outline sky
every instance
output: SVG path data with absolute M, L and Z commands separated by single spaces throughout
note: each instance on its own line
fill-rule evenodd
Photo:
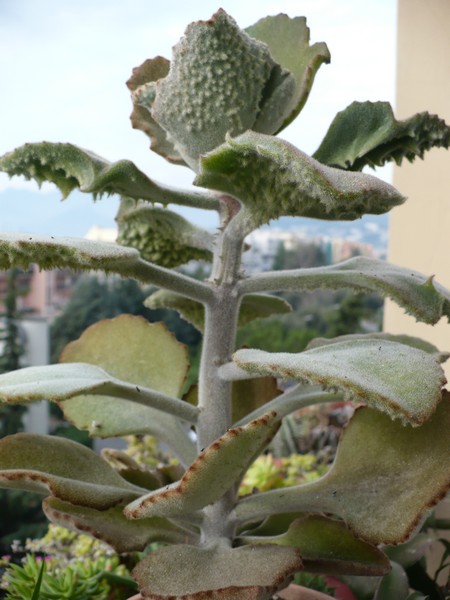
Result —
M 285 13 L 291 16 L 306 16 L 311 33 L 311 43 L 325 41 L 331 53 L 331 64 L 321 66 L 307 104 L 295 122 L 280 135 L 307 153 L 315 151 L 336 113 L 355 100 L 386 100 L 394 104 L 395 86 L 396 0 L 264 0 L 253 1 L 231 0 L 163 0 L 127 0 L 0 0 L 0 155 L 27 142 L 70 142 L 93 151 L 109 160 L 130 159 L 151 178 L 170 185 L 190 186 L 194 175 L 189 169 L 173 166 L 149 150 L 149 141 L 143 132 L 131 129 L 129 118 L 131 103 L 125 83 L 134 67 L 159 54 L 171 59 L 171 48 L 183 34 L 186 25 L 191 21 L 209 18 L 220 6 L 233 16 L 242 28 L 269 14 Z M 91 226 L 113 227 L 117 203 L 116 198 L 105 198 L 93 204 L 90 195 L 75 192 L 61 203 L 59 191 L 51 184 L 44 184 L 40 191 L 35 183 L 0 174 L 0 231 L 83 236 Z M 201 226 L 213 227 L 212 214 L 183 208 L 183 214 Z M 389 180 L 390 170 L 379 171 L 381 177 Z

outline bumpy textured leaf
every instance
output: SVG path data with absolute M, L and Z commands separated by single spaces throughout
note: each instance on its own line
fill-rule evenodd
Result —
M 201 170 L 194 183 L 201 186 L 222 191 L 237 197 L 251 214 L 256 226 L 283 216 L 303 216 L 331 220 L 353 220 L 365 214 L 382 214 L 404 201 L 403 196 L 390 185 L 372 176 L 360 173 L 347 172 L 322 165 L 287 142 L 270 136 L 249 131 L 235 138 L 227 137 L 227 142 L 201 158 Z
M 0 158 L 0 169 L 11 176 L 21 175 L 28 179 L 33 179 L 40 184 L 45 181 L 55 183 L 65 198 L 75 189 L 96 195 L 117 194 L 137 199 L 144 199 L 165 204 L 171 203 L 194 204 L 200 202 L 207 207 L 209 199 L 200 194 L 194 194 L 164 186 L 151 180 L 130 161 L 124 160 L 112 163 L 95 154 L 68 143 L 59 143 L 41 142 L 22 146 Z
M 80 395 L 92 394 L 118 397 L 167 412 L 191 422 L 196 422 L 195 410 L 187 410 L 186 403 L 155 391 L 144 388 L 137 390 L 135 385 L 131 385 L 113 377 L 101 368 L 85 363 L 69 363 L 25 368 L 0 375 L 0 400 L 9 403 L 24 403 L 45 399 L 56 402 L 60 402 Z
M 330 574 L 373 575 L 383 575 L 387 573 L 390 567 L 388 558 L 375 547 L 357 538 L 348 530 L 343 522 L 330 519 L 321 515 L 306 515 L 293 521 L 285 533 L 275 536 L 247 535 L 240 537 L 240 542 L 244 544 L 274 544 L 294 547 L 298 549 L 302 557 L 305 569 L 310 572 L 317 572 Z
M 227 131 L 234 135 L 251 128 L 255 122 L 259 112 L 262 93 L 269 81 L 275 63 L 266 45 L 250 37 L 239 29 L 235 21 L 221 9 L 208 20 L 191 23 L 187 28 L 184 36 L 174 48 L 174 55 L 169 74 L 158 82 L 155 99 L 152 104 L 152 117 L 168 132 L 182 158 L 196 171 L 198 156 L 220 145 L 224 141 Z
M 99 366 L 115 377 L 135 385 L 150 388 L 173 397 L 179 397 L 188 370 L 188 361 L 186 348 L 176 340 L 163 324 L 149 324 L 144 318 L 128 315 L 122 315 L 113 319 L 101 321 L 88 328 L 77 341 L 70 343 L 62 353 L 61 362 L 84 362 Z M 147 433 L 155 436 L 173 448 L 187 464 L 195 458 L 195 451 L 179 419 L 155 409 L 108 396 L 83 395 L 61 402 L 61 406 L 67 419 L 82 429 L 87 429 L 92 436 L 105 437 L 138 433 Z
M 213 238 L 210 233 L 193 225 L 176 213 L 165 208 L 158 208 L 150 206 L 145 202 L 130 208 L 126 207 L 129 200 L 124 198 L 121 204 L 122 208 L 117 218 L 118 228 L 118 243 L 136 248 L 144 259 L 156 264 L 169 268 L 181 265 L 191 260 L 211 260 L 212 254 Z
M 419 428 L 405 427 L 381 413 L 369 408 L 359 408 L 344 432 L 332 469 L 323 477 L 312 483 L 259 494 L 241 500 L 236 509 L 236 517 L 242 521 L 251 521 L 273 513 L 309 510 L 336 514 L 343 518 L 356 535 L 371 543 L 396 544 L 405 541 L 418 525 L 422 516 L 444 496 L 450 487 L 450 466 L 448 458 L 450 451 L 450 398 L 446 393 L 434 416 Z
M 101 458 L 88 448 L 70 440 L 53 436 L 20 433 L 0 439 L 0 487 L 18 489 L 53 495 L 68 502 L 103 510 L 141 495 L 143 490 L 127 482 Z
M 327 345 L 331 345 L 338 342 L 365 340 L 384 340 L 398 343 L 413 347 L 433 355 L 441 364 L 450 358 L 450 354 L 445 352 L 440 352 L 438 348 L 432 344 L 420 338 L 407 335 L 396 335 L 383 332 L 367 334 L 351 334 L 339 336 L 335 338 L 315 338 L 306 347 L 307 350 Z
M 268 546 L 246 547 L 234 549 L 219 546 L 206 548 L 186 545 L 178 545 L 159 549 L 145 557 L 132 572 L 144 598 L 165 599 L 201 600 L 206 597 L 211 600 L 268 600 L 278 590 L 287 585 L 292 575 L 301 568 L 302 564 L 299 554 L 294 548 Z
M 205 449 L 188 469 L 180 481 L 163 489 L 151 493 L 128 505 L 125 509 L 125 514 L 128 518 L 135 519 L 153 516 L 175 516 L 192 513 L 218 500 L 237 481 L 241 478 L 248 467 L 272 439 L 279 427 L 280 422 L 276 413 L 270 413 L 242 428 L 230 429 L 222 436 Z
M 142 130 L 151 140 L 151 149 L 165 158 L 170 162 L 177 164 L 185 165 L 185 163 L 179 154 L 175 149 L 173 144 L 167 138 L 167 133 L 156 122 L 151 115 L 151 109 L 156 91 L 155 86 L 156 81 L 164 77 L 168 74 L 170 66 L 170 61 L 163 57 L 158 56 L 153 59 L 149 59 L 139 66 L 133 69 L 132 75 L 126 83 L 132 94 L 133 110 L 130 118 L 133 128 Z
M 123 514 L 123 507 L 114 507 L 101 511 L 83 506 L 78 506 L 50 497 L 44 500 L 43 505 L 44 513 L 50 521 L 63 527 L 88 534 L 109 544 L 119 553 L 138 551 L 144 550 L 147 545 L 154 542 L 181 543 L 186 539 L 194 540 L 196 536 L 190 532 L 179 527 L 165 519 L 158 518 L 146 519 L 138 523 L 127 520 Z
M 292 93 L 286 83 L 276 87 L 268 100 L 264 103 L 253 130 L 268 133 L 278 132 L 286 127 L 299 113 L 307 101 L 316 73 L 321 65 L 330 61 L 330 54 L 327 47 L 323 42 L 309 46 L 310 33 L 304 17 L 296 17 L 292 19 L 283 13 L 278 15 L 265 17 L 244 30 L 251 36 L 268 44 L 272 57 L 280 64 L 282 68 L 288 71 L 295 81 L 295 89 Z M 279 106 L 280 124 L 275 131 L 273 127 L 274 112 Z M 269 123 L 269 129 L 264 125 L 267 119 Z
M 420 425 L 434 412 L 438 403 L 441 399 L 441 389 L 446 380 L 438 361 L 433 355 L 403 344 L 382 340 L 359 340 L 348 342 L 339 342 L 327 346 L 323 346 L 300 353 L 271 353 L 258 350 L 238 350 L 232 358 L 238 366 L 248 372 L 257 375 L 269 375 L 286 379 L 296 379 L 302 382 L 323 386 L 327 389 L 339 389 L 344 391 L 349 399 L 366 402 L 379 410 L 386 412 L 393 418 L 398 418 L 413 425 Z
M 400 164 L 404 158 L 412 162 L 418 156 L 422 159 L 426 151 L 434 147 L 450 147 L 450 127 L 437 116 L 424 112 L 402 121 L 396 121 L 392 108 L 388 102 L 354 102 L 344 110 L 337 114 L 320 146 L 313 156 L 319 161 L 330 166 L 358 171 L 367 165 L 372 167 L 381 166 L 390 160 Z
M 204 308 L 202 303 L 187 299 L 180 295 L 164 290 L 159 290 L 155 292 L 144 301 L 145 306 L 152 309 L 163 308 L 171 308 L 178 311 L 182 318 L 189 322 L 203 333 L 204 323 Z M 255 319 L 259 319 L 268 317 L 274 314 L 285 314 L 290 312 L 292 308 L 284 299 L 272 296 L 260 294 L 249 294 L 243 298 L 240 309 L 238 322 L 238 326 L 241 327 Z
M 244 292 L 266 291 L 311 290 L 321 288 L 339 289 L 347 287 L 359 292 L 374 291 L 392 299 L 417 319 L 429 324 L 434 324 L 444 315 L 450 321 L 450 291 L 434 281 L 433 277 L 428 277 L 411 269 L 396 266 L 379 260 L 362 257 L 356 257 L 346 261 L 330 266 L 281 272 L 263 273 L 243 282 L 242 287 Z

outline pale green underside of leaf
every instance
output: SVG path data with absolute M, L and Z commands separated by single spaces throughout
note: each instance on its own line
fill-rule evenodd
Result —
M 116 219 L 118 226 L 118 243 L 126 246 L 130 246 L 137 249 L 143 259 L 168 268 L 172 268 L 193 260 L 211 260 L 214 239 L 210 233 L 191 224 L 180 215 L 167 209 L 149 206 L 147 202 L 142 202 L 137 205 L 134 201 L 126 198 L 121 200 L 121 208 Z
M 64 199 L 75 189 L 98 196 L 114 194 L 166 204 L 173 203 L 202 204 L 206 208 L 211 204 L 210 208 L 216 208 L 216 201 L 202 194 L 179 190 L 152 181 L 129 160 L 123 160 L 113 163 L 91 152 L 68 143 L 41 142 L 24 145 L 0 157 L 0 170 L 11 176 L 21 175 L 28 179 L 34 179 L 39 185 L 46 181 L 55 183 Z
M 450 321 L 450 291 L 429 277 L 410 269 L 403 268 L 380 260 L 362 257 L 356 257 L 331 266 L 280 272 L 263 273 L 256 275 L 242 283 L 243 292 L 266 291 L 312 290 L 322 288 L 338 289 L 347 287 L 359 292 L 373 291 L 389 297 L 417 319 L 429 324 L 436 324 L 443 315 Z
M 311 510 L 336 514 L 343 518 L 356 535 L 371 543 L 395 544 L 405 541 L 418 525 L 422 516 L 444 496 L 450 486 L 450 465 L 448 459 L 450 451 L 450 401 L 446 396 L 431 419 L 418 428 L 405 427 L 381 413 L 369 408 L 359 408 L 346 429 L 340 443 L 334 464 L 325 476 L 313 483 L 255 495 L 240 501 L 235 512 L 240 521 L 250 521 L 275 513 Z
M 114 507 L 101 511 L 83 506 L 78 506 L 50 497 L 44 500 L 43 505 L 44 513 L 51 522 L 61 526 L 81 533 L 88 534 L 109 544 L 117 553 L 134 552 L 144 550 L 148 544 L 156 542 L 175 543 L 181 543 L 188 538 L 195 539 L 195 535 L 177 526 L 166 519 L 156 518 L 146 519 L 136 523 L 125 518 L 122 507 Z
M 295 547 L 299 550 L 306 570 L 330 574 L 367 575 L 372 576 L 385 574 L 390 568 L 389 561 L 383 553 L 375 547 L 357 538 L 350 532 L 342 521 L 333 520 L 321 515 L 305 515 L 294 520 L 284 533 L 273 536 L 261 535 L 249 533 L 239 538 L 240 543 L 247 544 L 272 544 Z
M 438 116 L 423 112 L 401 122 L 395 119 L 391 105 L 387 102 L 354 102 L 337 114 L 320 146 L 313 156 L 319 161 L 330 166 L 357 171 L 361 170 L 367 165 L 372 167 L 384 165 L 387 161 L 395 161 L 399 166 L 404 158 L 411 162 L 417 157 L 423 158 L 425 152 L 434 147 L 448 148 L 450 144 L 450 127 Z
M 85 363 L 69 363 L 25 368 L 0 375 L 0 400 L 11 404 L 32 402 L 45 399 L 55 402 L 61 402 L 82 394 L 86 395 L 91 394 L 116 397 L 145 406 L 158 409 L 195 423 L 196 419 L 196 409 L 191 407 L 187 408 L 186 403 L 151 389 L 145 388 L 140 388 L 115 378 L 99 367 Z M 130 412 L 134 409 L 130 405 Z
M 151 140 L 151 150 L 166 158 L 170 162 L 182 165 L 186 165 L 172 143 L 168 140 L 166 132 L 158 125 L 151 115 L 151 108 L 154 98 L 154 83 L 159 79 L 164 77 L 168 74 L 170 66 L 170 61 L 160 55 L 152 59 L 148 59 L 138 67 L 134 68 L 132 75 L 126 83 L 132 93 L 133 111 L 130 118 L 133 128 L 142 130 Z
M 219 546 L 207 548 L 185 545 L 178 545 L 159 549 L 143 559 L 134 570 L 133 574 L 144 597 L 161 599 L 178 598 L 189 600 L 200 600 L 206 597 L 211 600 L 268 600 L 278 590 L 287 585 L 292 575 L 302 567 L 300 556 L 294 548 L 270 546 L 253 546 L 234 549 Z
M 262 451 L 271 441 L 279 427 L 280 422 L 277 413 L 269 413 L 249 424 L 244 428 L 229 429 L 226 433 L 201 452 L 179 482 L 160 490 L 155 491 L 128 505 L 124 512 L 127 517 L 133 519 L 140 519 L 144 517 L 156 516 L 173 517 L 192 513 L 214 502 L 223 496 L 228 489 L 241 478 L 249 466 Z
M 283 98 L 283 87 L 274 90 L 272 97 L 264 104 L 256 123 L 251 129 L 265 133 L 279 132 L 292 122 L 299 113 L 307 101 L 316 73 L 322 64 L 330 62 L 330 54 L 325 43 L 317 43 L 311 46 L 309 45 L 310 33 L 304 17 L 289 18 L 286 14 L 277 14 L 279 15 L 266 17 L 244 30 L 251 36 L 268 44 L 272 56 L 281 67 L 289 72 L 295 82 L 295 89 L 284 102 L 279 101 Z M 281 115 L 280 123 L 275 132 L 273 128 L 269 130 L 264 126 L 267 118 L 272 126 L 274 110 Z
M 101 458 L 88 448 L 70 440 L 53 436 L 20 433 L 0 439 L 0 487 L 24 490 L 52 495 L 68 502 L 103 510 L 141 495 L 143 490 L 127 482 Z
M 249 131 L 235 138 L 228 137 L 225 143 L 201 158 L 201 169 L 194 184 L 228 193 L 240 200 L 250 214 L 255 227 L 282 216 L 302 216 L 330 220 L 353 220 L 365 214 L 382 214 L 404 201 L 404 197 L 392 186 L 370 175 L 345 171 L 325 166 L 283 140 L 270 136 Z
M 189 365 L 186 348 L 176 340 L 163 324 L 149 324 L 144 318 L 128 315 L 122 315 L 113 319 L 101 321 L 88 328 L 77 341 L 69 343 L 60 358 L 63 363 L 81 362 L 97 365 L 118 379 L 161 392 L 175 398 L 180 396 Z M 94 437 L 108 437 L 139 433 L 148 433 L 167 443 L 177 454 L 184 464 L 189 464 L 195 456 L 194 445 L 189 439 L 180 419 L 152 408 L 112 397 L 92 394 L 78 396 L 59 403 L 66 417 L 79 428 L 88 430 Z
M 171 308 L 177 311 L 183 319 L 189 322 L 201 332 L 203 332 L 204 324 L 204 308 L 202 304 L 185 298 L 181 295 L 170 292 L 166 290 L 159 290 L 155 292 L 144 301 L 144 305 L 151 309 L 166 308 Z M 284 314 L 289 313 L 292 309 L 290 305 L 283 299 L 272 296 L 259 294 L 249 294 L 244 297 L 241 304 L 238 321 L 238 326 L 241 327 L 253 320 L 266 318 L 274 314 Z
M 284 353 L 273 353 L 249 349 L 237 350 L 232 359 L 241 369 L 256 375 L 268 375 L 290 380 L 296 380 L 314 385 L 321 385 L 326 389 L 343 391 L 350 400 L 366 403 L 402 421 L 416 426 L 421 424 L 432 415 L 441 397 L 441 389 L 446 381 L 438 360 L 432 355 L 412 347 L 390 341 L 370 339 L 366 340 L 346 341 L 319 347 L 296 354 Z

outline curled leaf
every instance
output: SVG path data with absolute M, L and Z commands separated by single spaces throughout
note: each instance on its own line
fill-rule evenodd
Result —
M 404 158 L 412 162 L 417 156 L 423 158 L 425 152 L 434 147 L 448 148 L 450 144 L 450 127 L 438 116 L 423 112 L 401 122 L 395 119 L 391 105 L 387 102 L 354 102 L 337 114 L 320 146 L 313 156 L 322 163 L 338 168 L 359 171 L 366 165 L 373 167 L 383 165 L 389 161 L 395 161 L 399 166 Z
M 142 130 L 151 140 L 151 149 L 171 162 L 177 164 L 184 165 L 186 164 L 177 151 L 172 143 L 168 140 L 166 132 L 158 125 L 151 115 L 151 110 L 156 90 L 155 84 L 157 80 L 164 77 L 168 74 L 170 66 L 170 61 L 160 55 L 154 58 L 146 60 L 140 66 L 133 69 L 132 75 L 126 83 L 132 94 L 133 110 L 130 118 L 133 128 Z
M 208 547 L 200 547 L 189 545 L 177 545 L 159 549 L 145 557 L 132 572 L 144 598 L 166 599 L 181 598 L 192 600 L 201 600 L 206 597 L 212 600 L 269 600 L 275 592 L 287 585 L 293 574 L 303 566 L 300 557 L 295 548 L 267 546 L 251 546 L 233 549 L 220 546 Z M 175 565 L 177 577 L 173 577 Z
M 294 520 L 285 532 L 276 536 L 258 535 L 245 535 L 240 538 L 240 542 L 244 544 L 272 544 L 295 547 L 299 550 L 306 570 L 310 572 L 317 572 L 330 574 L 378 576 L 386 574 L 390 568 L 390 563 L 386 556 L 375 547 L 357 538 L 350 532 L 342 521 L 333 520 L 322 515 L 305 515 Z
M 330 220 L 353 220 L 365 214 L 382 214 L 404 201 L 404 197 L 392 186 L 372 176 L 360 173 L 347 172 L 323 165 L 283 140 L 250 131 L 235 138 L 228 137 L 226 142 L 201 158 L 201 168 L 194 184 L 232 194 L 241 201 L 257 226 L 282 216 L 302 216 Z
M 305 383 L 322 386 L 327 389 L 339 389 L 344 391 L 350 399 L 364 402 L 394 417 L 417 427 L 432 415 L 441 399 L 441 389 L 446 380 L 439 362 L 434 356 L 415 348 L 394 342 L 368 339 L 368 340 L 347 341 L 319 347 L 300 353 L 271 353 L 258 350 L 246 349 L 237 351 L 233 357 L 234 362 L 243 370 L 256 375 L 269 375 L 286 379 L 295 379 Z
M 448 459 L 450 451 L 450 402 L 448 394 L 444 394 L 444 398 L 431 418 L 419 428 L 405 427 L 378 411 L 368 408 L 358 409 L 343 434 L 333 466 L 323 478 L 311 483 L 255 495 L 241 500 L 235 509 L 236 517 L 241 521 L 251 521 L 274 513 L 310 510 L 340 515 L 356 535 L 373 544 L 397 544 L 405 541 L 416 528 L 422 518 L 446 493 L 450 487 L 450 467 Z
M 183 264 L 191 260 L 211 260 L 212 254 L 213 238 L 210 233 L 195 226 L 178 214 L 165 208 L 152 207 L 144 203 L 128 210 L 120 211 L 117 219 L 119 232 L 117 240 L 119 244 L 136 248 L 144 259 L 156 264 L 169 268 Z
M 51 522 L 66 528 L 90 535 L 107 543 L 118 553 L 133 552 L 144 550 L 148 544 L 155 542 L 176 543 L 181 543 L 187 539 L 195 540 L 196 535 L 177 526 L 166 519 L 156 518 L 142 520 L 138 523 L 130 521 L 125 518 L 121 507 L 114 507 L 101 511 L 83 506 L 77 506 L 52 497 L 44 499 L 43 506 L 44 513 Z
M 152 492 L 125 507 L 125 514 L 128 518 L 135 519 L 152 516 L 175 516 L 192 513 L 214 502 L 223 496 L 232 485 L 241 478 L 248 467 L 272 439 L 279 427 L 279 420 L 276 413 L 269 413 L 243 427 L 230 429 L 201 453 L 185 473 L 180 481 L 168 486 L 164 489 Z
M 290 85 L 282 79 L 278 86 L 267 85 L 271 92 L 266 101 L 262 105 L 261 111 L 255 124 L 251 129 L 264 133 L 277 133 L 291 123 L 301 111 L 307 100 L 316 74 L 321 65 L 330 61 L 330 54 L 324 42 L 309 45 L 310 32 L 304 17 L 289 18 L 286 14 L 279 14 L 266 17 L 244 30 L 251 36 L 268 44 L 272 56 L 294 81 L 293 90 L 289 89 Z M 280 121 L 274 130 L 274 113 L 280 115 Z M 267 119 L 269 127 L 265 126 Z
M 0 487 L 50 494 L 60 499 L 75 504 L 103 510 L 127 500 L 141 495 L 144 490 L 127 482 L 101 458 L 91 450 L 82 445 L 67 439 L 50 436 L 20 433 L 0 439 Z
M 165 205 L 171 203 L 184 204 L 213 209 L 218 208 L 215 200 L 202 194 L 180 190 L 162 185 L 150 179 L 129 160 L 122 160 L 112 163 L 94 153 L 68 143 L 58 143 L 42 142 L 24 145 L 0 157 L 0 170 L 11 176 L 20 175 L 28 179 L 34 179 L 39 185 L 45 181 L 55 183 L 65 199 L 75 189 L 98 196 L 116 194 L 136 199 L 143 199 L 153 202 L 159 202 Z

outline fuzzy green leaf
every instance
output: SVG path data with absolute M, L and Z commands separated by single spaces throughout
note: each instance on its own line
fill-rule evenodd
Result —
M 188 538 L 194 541 L 196 536 L 190 532 L 179 527 L 165 519 L 157 518 L 145 519 L 138 523 L 127 520 L 123 514 L 123 507 L 114 507 L 101 511 L 83 506 L 78 506 L 50 497 L 44 500 L 43 505 L 44 513 L 51 522 L 56 524 L 82 533 L 86 533 L 109 544 L 116 552 L 121 553 L 144 550 L 147 545 L 154 542 L 181 543 Z
M 82 445 L 67 439 L 58 437 L 19 433 L 0 439 L 0 487 L 9 488 L 48 494 L 71 503 L 103 510 L 141 495 L 143 490 L 127 482 L 101 458 L 89 449 Z
M 160 79 L 156 88 L 156 96 L 152 104 L 152 115 L 158 124 L 166 130 L 180 155 L 196 171 L 197 161 L 200 155 L 220 145 L 224 140 L 227 132 L 235 135 L 253 127 L 258 115 L 263 92 L 270 79 L 275 64 L 266 45 L 250 37 L 238 27 L 234 20 L 221 9 L 208 20 L 191 23 L 187 28 L 184 36 L 174 48 L 174 57 L 167 77 Z
M 113 319 L 100 321 L 87 329 L 78 340 L 70 343 L 64 350 L 60 360 L 64 363 L 83 362 L 99 366 L 113 376 L 138 387 L 143 386 L 175 398 L 180 396 L 189 365 L 185 346 L 179 343 L 162 323 L 150 324 L 143 318 L 129 315 L 122 315 Z M 185 464 L 189 464 L 195 457 L 195 451 L 180 420 L 159 410 L 110 396 L 89 395 L 89 394 L 62 401 L 60 405 L 67 419 L 75 424 L 78 428 L 88 430 L 91 436 L 107 437 L 141 433 L 150 434 L 165 442 L 176 451 Z
M 343 522 L 330 519 L 321 515 L 305 515 L 292 522 L 284 533 L 274 536 L 256 535 L 248 534 L 241 537 L 240 542 L 244 544 L 274 544 L 294 547 L 298 549 L 302 557 L 305 569 L 310 572 L 317 572 L 331 574 L 338 574 L 378 576 L 386 574 L 390 568 L 389 561 L 381 551 L 354 536 L 347 528 Z
M 378 411 L 368 408 L 359 408 L 345 430 L 332 468 L 324 477 L 312 483 L 275 490 L 243 499 L 236 507 L 236 517 L 243 522 L 258 519 L 274 513 L 312 510 L 340 515 L 356 535 L 373 544 L 395 544 L 405 541 L 415 529 L 423 515 L 443 497 L 450 487 L 450 465 L 448 459 L 450 451 L 450 399 L 445 395 L 432 418 L 418 428 L 405 427 Z
M 144 301 L 144 305 L 151 309 L 166 308 L 171 308 L 177 311 L 183 319 L 189 322 L 200 331 L 203 332 L 204 324 L 204 309 L 202 304 L 185 298 L 181 295 L 170 292 L 166 290 L 159 290 L 155 292 Z M 253 320 L 266 318 L 274 314 L 285 314 L 290 312 L 292 308 L 284 299 L 272 296 L 259 294 L 249 294 L 243 298 L 240 309 L 238 321 L 238 326 L 241 327 Z
M 194 184 L 228 193 L 239 199 L 251 215 L 254 227 L 283 216 L 302 216 L 330 220 L 353 220 L 365 214 L 382 214 L 404 201 L 404 197 L 392 186 L 372 176 L 360 173 L 347 172 L 322 165 L 287 142 L 270 136 L 249 131 L 235 138 L 227 137 L 227 141 L 219 147 L 201 158 L 201 169 Z
M 244 30 L 251 36 L 268 44 L 272 56 L 283 69 L 288 71 L 295 81 L 294 91 L 288 90 L 288 84 L 283 82 L 281 86 L 276 86 L 272 93 L 262 107 L 261 111 L 255 124 L 251 129 L 265 133 L 278 133 L 293 121 L 300 112 L 308 99 L 316 73 L 322 64 L 330 62 L 330 54 L 327 47 L 323 42 L 309 46 L 310 33 L 304 17 L 289 18 L 285 13 L 266 17 Z M 280 122 L 278 128 L 274 129 L 274 112 L 280 114 Z M 268 120 L 269 127 L 265 126 Z
M 252 546 L 234 549 L 220 546 L 201 547 L 186 545 L 177 545 L 159 549 L 145 557 L 133 571 L 133 576 L 137 581 L 143 597 L 163 599 L 182 598 L 193 600 L 200 600 L 206 597 L 211 600 L 269 600 L 275 592 L 287 585 L 293 574 L 302 568 L 301 558 L 294 548 L 267 546 Z M 176 568 L 176 577 L 172 576 Z
M 237 481 L 242 477 L 248 467 L 270 442 L 278 429 L 280 422 L 276 413 L 269 413 L 242 428 L 229 429 L 226 433 L 201 452 L 179 482 L 150 493 L 127 506 L 124 511 L 125 515 L 131 519 L 140 519 L 144 517 L 157 516 L 171 517 L 192 513 L 218 500 Z
M 420 338 L 407 335 L 396 335 L 383 332 L 367 334 L 352 334 L 344 335 L 333 338 L 315 338 L 307 345 L 306 350 L 317 348 L 323 346 L 328 346 L 340 342 L 364 340 L 384 340 L 404 344 L 431 354 L 435 356 L 437 360 L 441 363 L 445 362 L 450 357 L 450 353 L 440 352 L 438 348 L 432 344 Z
M 433 277 L 428 277 L 416 271 L 393 265 L 384 261 L 362 257 L 356 257 L 331 266 L 295 270 L 282 272 L 269 272 L 258 274 L 242 283 L 242 292 L 247 293 L 266 291 L 312 290 L 322 288 L 340 289 L 347 287 L 359 292 L 376 292 L 389 297 L 417 319 L 429 324 L 435 324 L 445 315 L 450 322 L 450 291 L 434 281 Z
M 151 115 L 151 110 L 156 90 L 155 86 L 156 81 L 167 76 L 170 66 L 170 61 L 163 57 L 158 56 L 153 59 L 149 59 L 139 66 L 133 69 L 132 75 L 126 83 L 132 94 L 133 110 L 130 118 L 133 128 L 141 130 L 151 139 L 151 150 L 166 158 L 170 162 L 182 165 L 186 164 L 177 151 L 172 143 L 168 140 L 166 132 L 158 125 Z
M 69 363 L 25 368 L 0 375 L 0 400 L 11 404 L 32 402 L 45 399 L 55 402 L 61 402 L 77 396 L 91 394 L 117 397 L 166 412 L 192 422 L 196 422 L 195 409 L 187 408 L 186 403 L 151 389 L 143 388 L 136 389 L 136 386 L 113 377 L 104 370 L 96 366 L 84 363 Z
M 45 181 L 55 183 L 65 199 L 75 189 L 95 195 L 117 194 L 136 199 L 144 199 L 152 202 L 186 204 L 195 206 L 200 205 L 205 208 L 216 208 L 216 201 L 202 194 L 182 191 L 162 185 L 151 180 L 130 161 L 123 160 L 113 163 L 91 152 L 68 143 L 58 143 L 43 142 L 39 143 L 26 144 L 0 157 L 0 170 L 11 176 L 20 175 L 28 179 L 34 179 L 39 185 Z
M 424 112 L 405 120 L 399 121 L 395 119 L 391 105 L 387 102 L 354 102 L 344 110 L 337 114 L 320 146 L 313 156 L 322 163 L 338 168 L 359 171 L 366 165 L 373 167 L 383 165 L 389 161 L 395 161 L 399 166 L 404 158 L 412 162 L 417 156 L 423 158 L 425 152 L 434 147 L 450 148 L 450 127 L 437 116 Z
M 254 375 L 269 375 L 286 379 L 294 379 L 314 385 L 321 385 L 330 390 L 338 389 L 344 391 L 348 399 L 365 402 L 381 411 L 388 413 L 392 418 L 398 418 L 415 426 L 419 425 L 431 416 L 441 398 L 441 389 L 446 381 L 438 360 L 432 355 L 412 347 L 390 341 L 369 339 L 337 343 L 293 354 L 287 353 L 271 353 L 258 350 L 246 349 L 237 351 L 232 358 L 238 367 Z
M 191 260 L 212 260 L 213 237 L 210 233 L 195 226 L 178 214 L 165 208 L 158 208 L 150 206 L 145 202 L 131 208 L 127 207 L 128 199 L 122 199 L 121 208 L 116 219 L 118 226 L 118 234 L 117 243 L 128 246 L 138 249 L 142 258 L 156 264 L 169 268 L 181 265 Z

